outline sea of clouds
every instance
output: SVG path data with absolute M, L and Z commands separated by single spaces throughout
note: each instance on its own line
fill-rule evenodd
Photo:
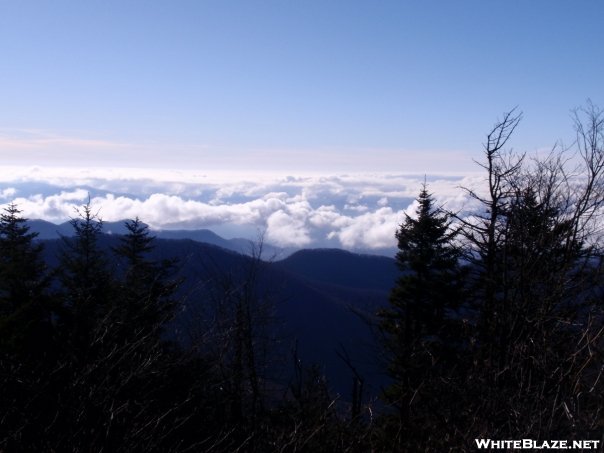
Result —
M 424 180 L 439 205 L 450 211 L 462 212 L 472 209 L 472 203 L 463 187 L 480 188 L 482 175 L 426 175 L 375 173 L 290 175 L 271 173 L 200 173 L 196 172 L 125 169 L 103 169 L 89 170 L 72 168 L 2 167 L 0 171 L 0 207 L 15 202 L 25 217 L 61 223 L 77 215 L 77 209 L 89 201 L 94 211 L 105 221 L 116 221 L 138 217 L 155 230 L 168 229 L 210 229 L 225 237 L 242 237 L 253 239 L 261 232 L 267 242 L 282 247 L 337 247 L 353 250 L 374 251 L 396 248 L 395 231 L 407 214 L 413 215 L 416 207 L 415 200 Z

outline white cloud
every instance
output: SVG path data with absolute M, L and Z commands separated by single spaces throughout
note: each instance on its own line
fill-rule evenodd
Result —
M 310 244 L 311 240 L 304 216 L 293 214 L 280 210 L 271 214 L 266 221 L 267 226 L 266 235 L 268 241 L 280 246 L 291 246 L 302 247 Z
M 383 207 L 371 212 L 350 219 L 347 225 L 343 227 L 338 231 L 332 232 L 332 236 L 337 237 L 344 248 L 386 248 L 395 246 L 394 237 L 397 228 L 402 218 L 401 212 L 394 212 L 390 207 Z
M 0 199 L 13 199 L 17 193 L 17 189 L 16 189 L 12 187 L 8 187 L 0 191 Z
M 16 204 L 26 217 L 37 219 L 44 219 L 53 222 L 60 222 L 77 215 L 77 208 L 87 201 L 88 192 L 82 189 L 78 189 L 73 191 L 61 191 L 57 194 L 44 197 L 39 194 L 26 198 L 19 197 L 12 200 Z
M 13 172 L 11 178 L 0 166 L 0 195 L 6 203 L 14 200 L 27 218 L 40 218 L 59 223 L 76 215 L 76 209 L 86 202 L 90 191 L 92 208 L 106 221 L 115 221 L 138 216 L 154 229 L 185 228 L 208 228 L 220 230 L 221 225 L 240 226 L 250 231 L 249 238 L 254 238 L 258 230 L 265 230 L 267 241 L 281 246 L 304 247 L 333 245 L 353 249 L 392 248 L 396 246 L 394 234 L 405 213 L 413 214 L 415 207 L 414 200 L 423 181 L 423 176 L 387 174 L 327 175 L 286 176 L 274 175 L 199 174 L 194 172 L 164 172 L 153 174 L 141 171 L 103 170 L 63 170 L 39 168 Z M 429 181 L 429 189 L 434 195 L 438 204 L 454 210 L 462 210 L 470 206 L 467 195 L 458 186 L 474 186 L 480 181 L 475 178 L 436 178 Z M 40 183 L 51 184 L 38 190 Z

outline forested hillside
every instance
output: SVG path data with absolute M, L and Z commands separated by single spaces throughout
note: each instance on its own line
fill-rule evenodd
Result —
M 378 397 L 384 378 L 370 358 L 376 347 L 368 321 L 387 300 L 388 288 L 394 283 L 396 270 L 393 259 L 375 257 L 389 273 L 377 287 L 372 277 L 355 279 L 355 285 L 309 279 L 307 274 L 320 262 L 340 255 L 341 251 L 323 250 L 295 272 L 286 261 L 272 263 L 192 240 L 155 239 L 138 219 L 126 223 L 127 235 L 103 234 L 104 223 L 86 205 L 71 223 L 72 233 L 59 240 L 37 240 L 15 205 L 10 205 L 1 218 L 3 257 L 2 365 L 7 392 L 3 394 L 4 426 L 8 435 L 1 440 L 6 449 L 70 450 L 111 448 L 121 451 L 179 451 L 191 448 L 204 450 L 206 442 L 217 443 L 213 448 L 223 452 L 240 448 L 264 451 L 283 445 L 310 444 L 315 429 L 337 437 L 329 442 L 346 442 L 354 387 L 359 375 L 368 381 L 360 397 L 365 404 Z M 348 254 L 348 267 L 366 269 L 366 258 Z M 275 436 L 281 437 L 280 444 L 268 445 Z
M 139 218 L 126 222 L 124 235 L 104 235 L 102 222 L 87 204 L 71 222 L 72 235 L 53 241 L 38 241 L 15 204 L 9 204 L 0 217 L 0 451 L 473 451 L 476 439 L 600 439 L 604 427 L 603 406 L 602 211 L 604 204 L 604 112 L 590 104 L 575 114 L 576 142 L 572 150 L 556 150 L 534 158 L 507 150 L 507 143 L 522 118 L 508 111 L 487 136 L 483 158 L 484 186 L 464 189 L 472 209 L 453 213 L 438 205 L 427 184 L 418 193 L 416 213 L 405 216 L 395 236 L 399 250 L 396 261 L 331 250 L 302 251 L 274 264 L 262 260 L 260 246 L 251 257 L 189 240 L 155 240 Z M 387 381 L 375 372 L 380 364 Z
M 513 111 L 506 113 L 487 136 L 482 163 L 486 187 L 465 190 L 476 207 L 469 215 L 448 212 L 436 206 L 426 186 L 420 192 L 415 217 L 406 217 L 397 234 L 399 250 L 396 261 L 404 273 L 391 293 L 390 307 L 378 314 L 392 382 L 383 395 L 395 411 L 386 416 L 382 432 L 390 449 L 405 451 L 442 451 L 454 446 L 463 450 L 476 449 L 475 439 L 600 439 L 604 421 L 602 417 L 602 321 L 602 209 L 604 205 L 604 112 L 591 104 L 574 113 L 577 140 L 572 150 L 555 149 L 544 157 L 531 157 L 510 151 L 505 146 L 522 118 Z

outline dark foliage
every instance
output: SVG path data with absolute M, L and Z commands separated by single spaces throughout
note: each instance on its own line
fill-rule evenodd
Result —
M 449 421 L 449 414 L 443 413 L 446 408 L 434 396 L 446 393 L 455 377 L 455 369 L 459 361 L 461 334 L 463 327 L 458 311 L 461 305 L 463 292 L 462 270 L 459 264 L 460 251 L 454 244 L 456 232 L 452 230 L 450 216 L 434 206 L 434 201 L 424 185 L 417 199 L 418 205 L 414 218 L 408 215 L 396 234 L 399 249 L 397 263 L 402 273 L 390 296 L 390 307 L 379 313 L 381 331 L 392 384 L 385 390 L 384 396 L 387 403 L 397 410 L 399 416 L 386 417 L 382 425 L 384 448 L 399 449 L 430 438 L 437 432 L 442 433 Z M 440 441 L 447 441 L 444 436 Z
M 581 161 L 570 169 L 564 151 L 555 150 L 548 156 L 531 160 L 503 149 L 521 119 L 510 112 L 494 127 L 485 144 L 486 188 L 466 189 L 479 208 L 470 213 L 446 215 L 432 209 L 432 201 L 424 188 L 420 195 L 417 219 L 407 218 L 397 234 L 400 252 L 397 258 L 403 274 L 392 294 L 391 308 L 381 314 L 381 330 L 387 341 L 392 386 L 385 390 L 385 399 L 399 410 L 382 416 L 376 442 L 385 449 L 409 451 L 475 450 L 475 439 L 598 439 L 604 422 L 602 415 L 602 332 L 601 281 L 600 215 L 604 200 L 604 123 L 601 111 L 591 105 L 576 114 L 577 148 Z M 467 265 L 461 287 L 455 284 L 456 263 L 461 256 Z M 455 230 L 460 232 L 460 240 L 453 240 Z
M 415 216 L 406 216 L 397 233 L 400 276 L 392 290 L 388 307 L 377 313 L 381 343 L 391 383 L 383 391 L 383 406 L 364 402 L 364 378 L 354 364 L 359 351 L 337 350 L 352 378 L 352 398 L 348 403 L 332 396 L 321 366 L 303 364 L 295 347 L 293 368 L 272 325 L 275 321 L 274 295 L 269 290 L 297 268 L 305 269 L 303 280 L 290 280 L 304 302 L 295 306 L 298 324 L 328 331 L 335 337 L 352 336 L 350 324 L 330 325 L 315 314 L 321 309 L 337 315 L 358 275 L 349 275 L 340 267 L 345 253 L 303 252 L 281 263 L 273 275 L 282 279 L 272 284 L 263 274 L 268 264 L 260 259 L 261 252 L 241 260 L 229 254 L 227 269 L 218 269 L 211 282 L 198 281 L 201 312 L 185 311 L 177 296 L 176 262 L 153 258 L 154 239 L 138 219 L 126 223 L 124 236 L 110 242 L 102 233 L 103 225 L 87 204 L 72 222 L 73 236 L 63 238 L 56 269 L 46 269 L 41 246 L 13 203 L 0 216 L 0 451 L 230 452 L 339 451 L 474 451 L 476 439 L 597 439 L 604 428 L 602 362 L 603 343 L 601 217 L 604 200 L 604 113 L 592 105 L 576 112 L 576 155 L 581 162 L 571 169 L 563 150 L 535 160 L 503 150 L 521 118 L 510 111 L 486 137 L 484 163 L 486 187 L 466 189 L 475 206 L 471 212 L 448 213 L 436 206 L 425 185 L 420 192 Z M 391 279 L 391 261 L 357 257 L 366 267 L 375 262 L 366 295 L 379 293 L 383 281 Z M 337 304 L 318 304 L 328 287 L 338 289 Z M 324 259 L 320 267 L 308 269 L 309 256 L 319 253 Z M 196 329 L 174 332 L 186 317 Z M 324 349 L 325 345 L 309 342 L 311 348 Z M 188 263 L 194 271 L 205 263 Z
M 41 258 L 42 250 L 14 205 L 10 205 L 0 220 L 0 246 L 4 252 L 0 270 L 1 308 L 0 395 L 0 451 L 122 451 L 126 452 L 215 451 L 315 451 L 326 448 L 336 451 L 362 451 L 367 446 L 363 429 L 357 438 L 349 435 L 357 430 L 337 408 L 322 374 L 304 369 L 291 386 L 272 379 L 267 367 L 271 344 L 261 323 L 268 320 L 267 296 L 258 290 L 257 280 L 263 263 L 257 258 L 247 260 L 244 272 L 220 275 L 221 294 L 207 294 L 221 305 L 195 343 L 179 344 L 165 330 L 179 305 L 173 298 L 177 287 L 173 261 L 150 259 L 154 239 L 138 219 L 126 223 L 127 233 L 111 251 L 104 243 L 102 224 L 87 204 L 72 222 L 74 236 L 64 238 L 56 271 L 49 275 Z
M 14 204 L 10 204 L 0 216 L 0 344 L 4 353 L 19 353 L 32 359 L 44 353 L 44 349 L 40 349 L 39 345 L 51 340 L 51 331 L 50 327 L 53 305 L 46 293 L 49 283 L 49 276 L 41 255 L 42 249 L 40 245 L 35 243 L 36 234 L 30 233 L 24 219 L 19 216 L 20 212 Z

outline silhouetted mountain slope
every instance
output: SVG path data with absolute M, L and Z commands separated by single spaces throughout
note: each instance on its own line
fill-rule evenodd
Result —
M 27 223 L 30 228 L 30 231 L 33 232 L 38 233 L 38 239 L 44 240 L 55 239 L 61 236 L 61 235 L 68 236 L 72 235 L 73 227 L 67 222 L 58 225 L 44 220 L 36 219 L 34 220 L 28 220 Z
M 325 374 L 332 388 L 346 400 L 351 396 L 352 373 L 337 354 L 337 350 L 344 348 L 358 370 L 366 380 L 366 388 L 375 396 L 384 379 L 377 372 L 373 345 L 375 340 L 365 318 L 373 316 L 377 307 L 385 305 L 396 270 L 392 259 L 381 257 L 363 256 L 337 250 L 311 250 L 299 252 L 285 260 L 273 263 L 261 262 L 256 285 L 256 294 L 268 295 L 273 304 L 271 329 L 278 334 L 278 359 L 289 367 L 293 364 L 293 350 L 297 347 L 298 356 L 305 365 L 317 364 Z M 197 335 L 204 335 L 208 320 L 215 315 L 216 299 L 224 289 L 225 281 L 230 279 L 232 289 L 245 283 L 247 272 L 254 263 L 252 258 L 209 244 L 187 239 L 156 239 L 152 259 L 177 259 L 178 275 L 184 279 L 178 295 L 183 305 L 175 321 L 176 335 L 185 343 Z M 56 256 L 61 246 L 61 240 L 47 240 L 46 247 L 47 260 L 52 266 L 57 264 Z M 114 235 L 102 235 L 101 248 L 108 250 L 118 244 L 119 237 Z
M 241 247 L 250 245 L 250 241 L 246 241 L 242 239 L 236 240 L 228 240 L 221 237 L 210 230 L 206 229 L 201 229 L 199 230 L 167 230 L 153 231 L 153 233 L 156 237 L 164 239 L 190 239 L 198 242 L 202 242 L 219 246 L 226 249 L 232 249 L 235 243 Z
M 250 255 L 256 252 L 253 241 L 241 238 L 226 239 L 207 229 L 201 229 L 197 230 L 151 230 L 151 234 L 160 239 L 190 239 L 195 241 L 214 245 L 246 255 Z M 70 237 L 73 233 L 73 229 L 69 221 L 58 225 L 44 220 L 34 219 L 36 220 L 28 220 L 31 231 L 39 234 L 38 238 L 43 240 L 59 238 L 61 236 L 65 236 Z M 128 233 L 124 221 L 119 221 L 115 222 L 103 222 L 103 231 L 107 234 L 114 234 L 119 235 Z M 287 255 L 289 251 L 266 243 L 263 244 L 262 257 L 269 259 L 273 257 L 282 257 Z
M 281 267 L 311 280 L 353 288 L 366 289 L 372 289 L 380 291 L 388 291 L 393 287 L 399 272 L 394 259 L 382 256 L 368 255 L 361 255 L 338 249 L 305 249 L 297 252 L 276 264 Z
M 161 239 L 190 239 L 195 241 L 214 245 L 246 255 L 252 255 L 258 252 L 256 244 L 252 241 L 247 239 L 239 238 L 226 239 L 207 229 L 200 229 L 198 230 L 166 230 L 152 231 L 152 234 Z M 262 256 L 269 259 L 274 256 L 282 256 L 288 252 L 281 248 L 273 246 L 270 244 L 264 243 L 262 246 Z
M 378 307 L 386 305 L 388 294 L 392 285 L 389 277 L 382 278 L 383 286 L 379 286 L 380 280 L 370 271 L 372 262 L 381 267 L 375 272 L 381 272 L 394 266 L 393 260 L 379 256 L 377 260 L 345 252 L 336 260 L 340 271 L 347 269 L 356 277 L 353 285 L 346 285 L 344 277 L 332 283 L 327 272 L 323 273 L 323 279 L 309 279 L 312 269 L 326 261 L 326 256 L 337 255 L 338 251 L 329 250 L 311 254 L 299 272 L 282 265 L 283 261 L 272 263 L 262 263 L 258 280 L 258 294 L 268 294 L 274 303 L 274 327 L 279 330 L 282 359 L 292 364 L 292 351 L 296 346 L 300 358 L 306 365 L 317 364 L 326 375 L 333 389 L 347 400 L 351 394 L 352 373 L 335 352 L 343 347 L 367 382 L 367 389 L 375 395 L 384 380 L 378 373 L 375 361 L 374 337 L 366 318 L 372 317 Z M 186 291 L 186 308 L 183 318 L 190 322 L 192 314 L 207 310 L 208 295 L 225 275 L 230 274 L 234 279 L 243 278 L 252 263 L 250 258 L 209 245 L 186 240 L 158 240 L 156 253 L 162 253 L 161 258 L 176 256 L 182 262 L 182 271 L 188 283 L 182 288 Z
M 38 239 L 44 240 L 48 240 L 60 238 L 62 236 L 69 237 L 73 235 L 73 228 L 70 222 L 64 222 L 60 224 L 56 224 L 43 220 L 36 219 L 32 220 L 28 220 L 27 222 L 31 232 L 38 233 Z M 128 233 L 124 223 L 125 222 L 103 222 L 103 230 L 108 235 L 115 234 L 119 235 Z

